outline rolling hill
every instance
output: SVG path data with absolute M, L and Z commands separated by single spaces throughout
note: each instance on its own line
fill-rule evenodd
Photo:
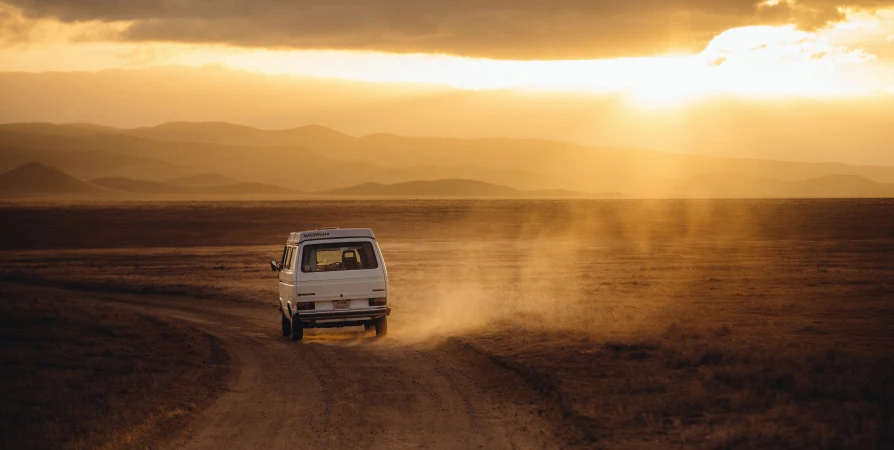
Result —
M 793 182 L 725 173 L 719 173 L 696 177 L 680 184 L 668 191 L 664 197 L 677 198 L 894 198 L 894 184 L 877 183 L 861 177 L 849 176 L 831 176 Z M 491 197 L 514 198 L 624 198 L 622 194 L 614 193 L 590 194 L 564 190 L 543 190 L 525 191 L 503 186 L 472 180 L 452 179 L 451 180 L 417 181 L 392 184 L 366 183 L 350 187 L 317 192 L 318 195 L 360 197 L 364 196 L 431 197 Z
M 278 195 L 295 192 L 278 186 L 259 183 L 243 182 L 236 182 L 207 186 L 188 186 L 145 180 L 137 180 L 119 177 L 109 177 L 91 180 L 91 183 L 121 192 L 147 194 L 209 195 Z
M 421 181 L 414 181 L 394 184 L 366 183 L 350 187 L 319 192 L 319 194 L 328 195 L 355 196 L 404 196 L 445 197 L 455 196 L 468 197 L 518 197 L 523 191 L 511 188 L 473 180 L 451 179 L 453 180 Z
M 330 188 L 356 183 L 358 173 L 380 173 L 384 171 L 368 164 L 337 161 L 300 147 L 274 147 L 223 145 L 199 143 L 160 141 L 120 134 L 96 134 L 67 136 L 23 133 L 16 131 L 4 131 L 0 126 L 0 151 L 16 152 L 22 161 L 37 160 L 55 154 L 60 162 L 58 168 L 83 176 L 82 160 L 92 160 L 87 152 L 100 152 L 118 155 L 115 159 L 122 157 L 153 161 L 157 170 L 147 170 L 143 177 L 138 171 L 129 171 L 127 178 L 161 181 L 212 172 L 238 180 L 282 186 L 298 190 L 313 188 Z M 92 170 L 89 178 L 122 177 L 116 166 L 100 173 Z M 296 173 L 299 168 L 303 171 L 300 178 Z
M 549 140 L 492 138 L 470 139 L 411 137 L 382 134 L 354 137 L 320 126 L 310 126 L 270 131 L 223 123 L 189 123 L 180 122 L 126 131 L 134 135 L 172 140 L 238 145 L 299 146 L 337 160 L 361 162 L 394 169 L 425 167 L 521 171 L 533 176 L 531 186 L 514 186 L 521 189 L 562 188 L 580 190 L 613 191 L 613 185 L 599 185 L 605 182 L 647 185 L 651 183 L 659 184 L 683 177 L 723 172 L 794 181 L 833 175 L 853 175 L 884 183 L 894 182 L 894 167 L 849 165 L 834 163 L 807 163 L 765 160 L 709 157 L 647 150 L 581 146 Z M 460 173 L 459 178 L 482 179 L 477 176 L 466 176 Z M 555 184 L 563 179 L 566 186 Z
M 138 180 L 121 177 L 109 177 L 83 181 L 55 168 L 33 162 L 22 165 L 0 175 L 0 197 L 20 196 L 75 195 L 85 199 L 94 198 L 118 198 L 139 195 L 144 199 L 146 195 L 187 197 L 203 196 L 278 196 L 296 193 L 278 186 L 248 182 L 235 182 L 223 185 L 191 187 L 146 180 Z
M 16 164 L 37 160 L 83 178 L 127 178 L 187 187 L 224 186 L 242 182 L 279 186 L 302 192 L 326 192 L 371 183 L 363 191 L 388 191 L 391 185 L 414 182 L 453 180 L 472 180 L 525 192 L 525 196 L 536 196 L 535 191 L 553 191 L 549 196 L 566 197 L 578 192 L 619 192 L 629 197 L 681 197 L 890 196 L 886 185 L 894 182 L 894 167 L 721 158 L 643 150 L 580 146 L 554 141 L 531 139 L 456 139 L 394 136 L 383 134 L 354 137 L 323 127 L 312 126 L 270 131 L 232 124 L 175 122 L 147 128 L 121 129 L 89 125 L 15 124 L 0 125 L 0 155 L 10 155 Z M 457 183 L 457 196 L 476 191 L 487 194 L 492 191 Z
M 299 146 L 303 143 L 312 143 L 317 150 L 330 151 L 345 147 L 356 138 L 322 126 L 311 125 L 282 130 L 263 130 L 250 127 L 222 122 L 170 122 L 151 127 L 144 127 L 131 130 L 121 130 L 117 132 L 150 139 L 175 142 L 190 142 L 231 145 L 254 145 L 279 147 L 288 146 Z
M 355 186 L 318 192 L 321 195 L 348 196 L 391 196 L 414 197 L 494 197 L 517 198 L 571 198 L 594 197 L 587 194 L 578 192 L 558 190 L 525 191 L 475 180 L 448 179 L 446 180 L 422 181 L 406 182 L 386 185 L 378 183 L 365 183 Z
M 207 173 L 198 175 L 176 178 L 168 181 L 167 184 L 175 186 L 193 192 L 201 193 L 234 194 L 282 194 L 296 191 L 289 189 L 278 186 L 262 183 L 246 182 L 222 175 L 214 173 Z
M 29 194 L 88 194 L 104 192 L 102 188 L 80 180 L 54 168 L 37 163 L 28 163 L 10 171 L 0 174 L 0 195 Z
M 193 173 L 197 170 L 183 165 L 110 151 L 94 150 L 61 151 L 45 150 L 18 147 L 14 149 L 7 147 L 0 136 L 0 171 L 7 171 L 29 162 L 35 162 L 56 168 L 78 178 L 87 179 L 105 177 L 122 177 L 144 179 L 160 179 L 183 176 Z
M 166 181 L 186 175 L 198 175 L 211 172 L 235 179 L 281 186 L 298 191 L 310 191 L 349 186 L 365 181 L 388 183 L 418 180 L 454 178 L 460 175 L 497 181 L 532 180 L 534 175 L 517 171 L 495 170 L 477 168 L 420 166 L 400 169 L 387 168 L 363 161 L 348 161 L 336 159 L 298 146 L 229 145 L 155 140 L 118 133 L 108 134 L 66 135 L 65 131 L 48 134 L 33 134 L 6 130 L 0 125 L 0 151 L 17 152 L 21 161 L 35 160 L 52 156 L 61 163 L 59 168 L 86 178 L 122 177 L 158 181 Z M 115 153 L 111 161 L 124 157 L 157 162 L 153 170 L 146 170 L 146 176 L 132 170 L 123 176 L 119 167 L 110 167 L 99 173 L 91 167 L 102 167 L 81 163 L 79 157 L 92 161 L 87 152 Z M 82 174 L 89 171 L 89 177 Z
M 268 184 L 247 182 L 225 185 L 196 188 L 194 192 L 212 195 L 280 195 L 296 193 L 296 191 Z
M 473 142 L 479 137 L 539 137 L 556 141 L 569 140 L 591 143 L 586 148 L 622 147 L 718 155 L 759 155 L 763 159 L 808 158 L 813 161 L 834 161 L 840 156 L 853 164 L 870 160 L 894 166 L 894 129 L 889 122 L 894 96 L 849 96 L 825 99 L 791 98 L 783 102 L 767 102 L 761 98 L 720 97 L 679 103 L 679 108 L 642 108 L 623 94 L 604 96 L 488 89 L 472 91 L 434 85 L 353 82 L 296 76 L 267 76 L 215 66 L 199 68 L 174 67 L 49 73 L 8 72 L 0 75 L 0 122 L 85 122 L 133 127 L 153 125 L 173 120 L 200 121 L 213 116 L 232 123 L 257 124 L 279 130 L 316 122 L 349 134 L 349 142 L 362 138 L 353 138 L 387 130 L 403 142 L 406 136 L 456 136 Z M 348 159 L 328 151 L 340 150 L 341 144 L 308 137 L 307 145 L 289 139 L 286 145 L 300 145 L 334 159 Z M 750 170 L 741 173 L 790 181 L 837 174 L 833 173 L 755 173 Z M 377 135 L 351 151 L 359 156 L 373 144 L 391 146 L 389 135 Z M 202 140 L 230 144 L 229 137 L 183 137 L 171 132 L 165 140 Z M 383 157 L 371 164 L 388 168 L 405 163 Z M 736 172 L 734 167 L 711 167 L 701 173 Z M 861 176 L 880 182 L 894 182 L 864 173 L 840 173 Z M 243 141 L 238 144 L 265 146 L 273 142 Z M 182 135 L 188 135 L 190 122 L 177 122 L 184 125 Z M 156 132 L 149 139 L 161 140 L 164 133 Z M 427 138 L 416 138 L 410 149 Z M 700 174 L 678 173 L 674 178 Z M 563 188 L 559 184 L 538 188 Z
M 183 188 L 155 181 L 141 180 L 137 180 L 121 177 L 108 177 L 90 180 L 91 183 L 111 189 L 124 192 L 146 194 L 180 194 L 186 192 Z
M 205 174 L 200 174 L 174 178 L 166 181 L 170 184 L 187 187 L 207 187 L 224 186 L 238 184 L 240 181 L 230 177 L 215 173 L 203 173 Z

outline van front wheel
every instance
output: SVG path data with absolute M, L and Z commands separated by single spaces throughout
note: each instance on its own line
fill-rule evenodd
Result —
M 387 335 L 387 316 L 377 319 L 375 323 L 376 336 L 383 336 Z
M 292 334 L 291 323 L 288 319 L 284 314 L 281 314 L 282 330 L 283 337 L 284 336 L 288 336 Z
M 292 341 L 299 341 L 303 339 L 304 328 L 302 323 L 299 320 L 298 322 L 297 317 L 292 319 Z

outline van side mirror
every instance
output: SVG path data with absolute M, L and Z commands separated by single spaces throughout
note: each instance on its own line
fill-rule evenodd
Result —
M 270 264 L 271 266 L 272 271 L 280 271 L 281 269 L 281 268 L 278 263 L 274 260 L 271 260 Z

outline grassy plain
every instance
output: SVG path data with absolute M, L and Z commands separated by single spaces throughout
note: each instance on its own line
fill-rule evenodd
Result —
M 211 336 L 190 327 L 159 321 L 151 317 L 85 300 L 74 303 L 33 295 L 22 295 L 22 287 L 5 284 L 0 287 L 0 373 L 4 394 L 3 407 L 0 411 L 0 432 L 2 447 L 11 449 L 50 448 L 136 448 L 155 447 L 171 433 L 184 425 L 189 414 L 210 404 L 223 384 L 228 358 L 220 342 Z
M 8 204 L 0 210 L 8 238 L 0 244 L 0 275 L 6 280 L 113 291 L 190 295 L 202 301 L 255 302 L 271 306 L 270 327 L 277 327 L 276 282 L 266 262 L 279 256 L 287 232 L 325 226 L 374 227 L 387 261 L 392 289 L 391 339 L 463 347 L 519 374 L 540 396 L 540 406 L 569 444 L 610 448 L 751 448 L 758 447 L 885 448 L 894 444 L 894 200 L 593 201 L 428 201 L 217 203 L 142 203 L 51 205 Z

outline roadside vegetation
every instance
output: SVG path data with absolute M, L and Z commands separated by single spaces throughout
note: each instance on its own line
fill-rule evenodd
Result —
M 23 286 L 1 284 L 0 289 L 0 380 L 4 393 L 3 406 L 0 410 L 0 447 L 11 449 L 47 448 L 74 449 L 101 448 L 154 448 L 184 425 L 192 412 L 200 410 L 212 401 L 223 387 L 229 360 L 220 343 L 211 336 L 192 328 L 164 322 L 132 312 L 88 301 L 64 302 L 29 295 Z

